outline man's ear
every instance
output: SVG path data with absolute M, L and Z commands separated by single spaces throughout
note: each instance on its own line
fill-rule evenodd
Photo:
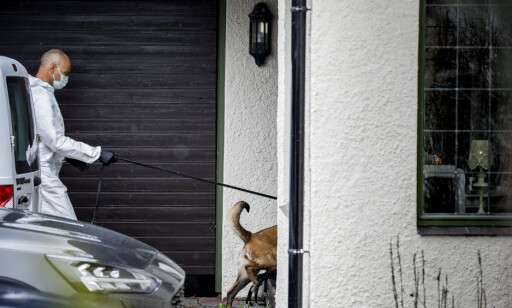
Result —
M 49 66 L 49 69 L 52 74 L 55 73 L 56 68 L 57 64 L 55 62 L 51 62 Z

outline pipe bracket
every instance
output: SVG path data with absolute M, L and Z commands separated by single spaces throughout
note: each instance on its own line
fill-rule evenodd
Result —
M 290 11 L 293 13 L 299 13 L 304 11 L 305 12 L 306 12 L 312 9 L 305 7 L 307 6 L 294 6 L 290 8 Z
M 309 253 L 310 252 L 303 249 L 288 249 L 288 253 L 291 254 L 292 254 L 296 255 Z

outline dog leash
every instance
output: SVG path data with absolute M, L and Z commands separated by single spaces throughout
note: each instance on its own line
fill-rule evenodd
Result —
M 150 165 L 122 158 L 119 158 L 119 160 L 144 167 L 164 172 L 169 173 L 196 180 L 212 184 L 237 190 L 252 194 L 271 199 L 277 200 L 277 197 L 246 189 L 239 187 L 209 180 L 182 173 L 180 172 L 166 169 Z M 105 165 L 103 165 L 100 171 L 97 194 L 96 203 L 94 212 L 93 217 L 92 224 L 96 223 L 96 215 L 99 203 L 99 199 L 101 188 L 103 172 Z
M 101 190 L 102 181 L 104 168 L 105 168 L 105 165 L 102 165 L 100 172 L 98 184 L 96 200 L 95 208 L 92 221 L 91 220 L 91 224 L 95 224 L 96 220 L 96 216 L 99 203 L 99 199 Z

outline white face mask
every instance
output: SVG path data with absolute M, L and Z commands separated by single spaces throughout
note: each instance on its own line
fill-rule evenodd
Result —
M 59 81 L 55 80 L 55 76 L 53 74 L 53 78 L 54 80 L 53 85 L 54 89 L 58 90 L 63 88 L 66 86 L 69 77 L 61 73 L 59 67 L 58 69 L 58 65 L 57 68 L 59 72 L 61 75 L 61 77 Z

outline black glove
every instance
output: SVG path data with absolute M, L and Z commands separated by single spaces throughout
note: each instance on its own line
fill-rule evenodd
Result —
M 114 152 L 107 150 L 102 150 L 100 155 L 99 160 L 102 164 L 106 166 L 110 165 L 110 164 L 118 161 L 118 157 L 117 156 Z
M 75 167 L 79 169 L 81 173 L 89 169 L 89 164 L 81 161 L 69 158 L 65 158 L 65 161 Z

